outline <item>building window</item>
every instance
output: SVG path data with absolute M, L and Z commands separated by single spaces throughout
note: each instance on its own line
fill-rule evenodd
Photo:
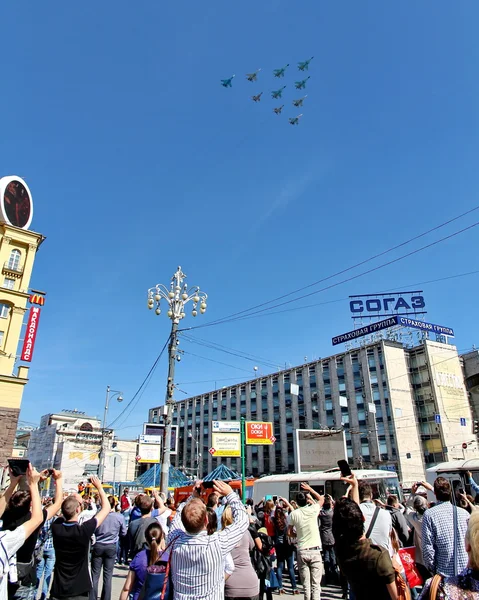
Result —
M 15 249 L 11 252 L 8 263 L 8 268 L 14 270 L 19 270 L 19 267 L 21 255 L 20 251 L 16 249 Z
M 4 335 L 4 332 L 2 331 L 0 331 L 0 347 L 3 343 Z
M 93 426 L 90 424 L 92 423 L 84 422 L 80 427 L 80 431 L 93 432 Z
M 14 289 L 15 284 L 15 280 L 10 278 L 5 278 L 4 281 L 3 287 L 7 289 Z
M 9 314 L 9 309 L 10 309 L 9 305 L 2 303 L 0 303 L 0 318 L 4 318 L 4 319 L 8 318 Z

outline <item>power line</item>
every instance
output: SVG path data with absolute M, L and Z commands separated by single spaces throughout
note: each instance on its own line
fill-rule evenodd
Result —
M 189 355 L 218 364 L 236 369 L 242 371 L 250 373 L 247 370 L 233 365 L 221 362 L 216 360 L 192 353 L 193 352 L 183 350 L 182 352 Z
M 315 291 L 254 312 L 249 315 L 244 314 L 291 295 L 314 286 L 353 269 L 391 251 L 431 232 L 479 208 L 475 207 L 469 211 L 420 235 L 357 264 L 324 278 L 284 295 L 230 315 L 198 326 L 187 328 L 185 330 L 189 331 L 201 328 L 235 321 L 248 316 L 255 315 L 299 300 L 322 292 L 346 283 L 400 261 L 463 233 L 479 225 L 479 221 L 453 233 L 382 264 Z
M 132 405 L 135 400 L 145 386 L 146 390 L 147 381 L 153 373 L 163 354 L 169 342 L 171 335 L 170 333 L 163 347 L 143 381 L 138 389 L 135 393 L 132 398 L 119 415 L 108 425 L 108 429 L 112 428 L 112 427 Z M 138 402 L 139 398 L 135 404 L 132 408 L 132 411 Z

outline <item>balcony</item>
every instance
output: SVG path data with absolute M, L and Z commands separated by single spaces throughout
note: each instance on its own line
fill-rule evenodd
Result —
M 23 267 L 19 265 L 15 266 L 8 262 L 5 262 L 2 271 L 3 274 L 9 276 L 17 278 L 20 278 L 23 274 Z

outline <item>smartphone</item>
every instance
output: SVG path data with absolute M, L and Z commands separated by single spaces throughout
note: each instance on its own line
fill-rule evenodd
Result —
M 337 463 L 343 477 L 348 477 L 352 475 L 352 472 L 348 463 L 346 460 L 338 460 Z
M 21 476 L 26 474 L 30 461 L 27 459 L 12 458 L 8 460 L 8 464 L 12 471 L 12 474 L 16 477 Z
M 458 493 L 462 495 L 466 493 L 465 492 L 464 488 L 460 487 L 457 488 Z
M 55 469 L 52 468 L 48 469 L 48 473 L 50 477 L 51 476 L 54 474 L 54 470 Z
M 273 496 L 271 495 L 266 495 L 265 497 L 265 501 L 269 500 L 273 500 Z
M 202 487 L 205 489 L 213 488 L 214 486 L 214 482 L 212 481 L 206 481 L 202 482 Z
M 272 498 L 273 502 L 275 502 L 276 503 L 278 499 L 278 496 L 277 495 L 273 495 Z

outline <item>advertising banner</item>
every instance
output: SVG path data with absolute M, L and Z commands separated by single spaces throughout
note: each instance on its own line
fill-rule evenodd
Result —
M 270 445 L 275 442 L 275 438 L 273 434 L 273 422 L 246 422 L 246 444 L 253 445 Z
M 160 423 L 144 423 L 143 428 L 143 435 L 148 437 L 151 436 L 159 436 L 163 440 L 164 432 L 164 424 Z M 171 439 L 170 450 L 171 454 L 177 454 L 178 436 L 178 425 L 171 425 Z
M 140 443 L 138 447 L 138 463 L 160 463 L 160 455 L 161 445 L 148 444 L 144 444 Z
M 26 329 L 23 347 L 21 355 L 21 361 L 31 362 L 32 357 L 36 338 L 37 332 L 41 309 L 37 307 L 31 307 L 29 313 L 29 317 Z
M 211 456 L 224 457 L 241 457 L 241 437 L 239 433 L 212 433 L 212 447 L 210 451 Z
M 240 421 L 212 421 L 212 433 L 241 433 L 241 426 Z

